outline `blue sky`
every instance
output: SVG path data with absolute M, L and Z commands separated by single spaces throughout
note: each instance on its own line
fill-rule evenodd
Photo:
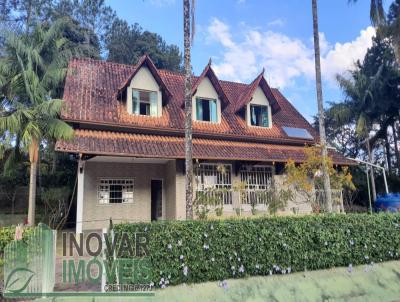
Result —
M 220 79 L 240 81 L 250 83 L 265 66 L 265 75 L 271 86 L 280 88 L 284 94 L 306 118 L 310 119 L 316 113 L 315 80 L 313 55 L 311 0 L 290 0 L 286 1 L 266 0 L 196 0 L 196 33 L 192 56 L 192 63 L 195 74 L 199 74 L 211 56 L 214 68 Z M 325 102 L 337 102 L 343 97 L 334 79 L 335 74 L 344 72 L 350 68 L 355 60 L 363 58 L 366 50 L 371 44 L 371 38 L 374 34 L 374 29 L 370 27 L 369 12 L 369 0 L 361 0 L 356 4 L 348 5 L 346 0 L 319 0 L 319 9 Z M 132 23 L 138 22 L 144 29 L 158 33 L 169 43 L 177 44 L 182 50 L 183 42 L 182 0 L 108 0 L 107 4 L 117 11 L 118 16 Z

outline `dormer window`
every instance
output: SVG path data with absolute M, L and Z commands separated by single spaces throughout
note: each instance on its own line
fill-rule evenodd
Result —
M 158 93 L 154 91 L 148 91 L 144 90 L 132 89 L 132 113 L 134 114 L 152 116 L 158 116 L 158 106 L 159 108 L 158 99 Z
M 217 101 L 218 100 L 214 99 L 196 98 L 196 119 L 197 121 L 218 122 L 218 114 Z
M 258 105 L 252 105 L 251 103 L 250 108 L 250 122 L 251 126 L 265 127 L 269 127 L 270 126 L 269 115 L 269 108 L 268 106 Z

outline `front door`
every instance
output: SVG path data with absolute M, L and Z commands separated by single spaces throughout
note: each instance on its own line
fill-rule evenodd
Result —
M 162 191 L 162 180 L 151 180 L 151 219 L 152 221 L 161 219 L 162 217 L 162 198 L 163 200 Z

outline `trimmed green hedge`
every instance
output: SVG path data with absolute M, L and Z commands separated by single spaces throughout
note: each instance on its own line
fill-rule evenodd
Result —
M 14 240 L 15 231 L 16 227 L 15 226 L 12 226 L 8 227 L 0 227 L 0 257 L 2 261 L 4 250 L 4 249 L 8 243 Z M 24 232 L 23 237 L 24 237 L 30 233 L 31 229 L 28 227 L 29 228 L 24 228 Z
M 338 266 L 346 266 L 364 264 L 399 259 L 400 251 L 400 214 L 349 214 L 347 215 L 337 215 L 293 217 L 282 217 L 251 219 L 208 221 L 178 221 L 130 224 L 121 224 L 114 227 L 116 232 L 126 232 L 132 234 L 136 232 L 149 232 L 149 251 L 152 265 L 151 280 L 157 285 L 201 282 L 231 278 L 239 278 L 252 275 L 282 274 L 301 271 L 323 269 Z

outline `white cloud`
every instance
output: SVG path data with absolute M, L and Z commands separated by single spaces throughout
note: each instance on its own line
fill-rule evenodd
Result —
M 175 4 L 175 0 L 151 0 L 148 2 L 153 5 L 158 7 L 162 7 L 171 5 Z
M 312 43 L 306 44 L 299 39 L 290 37 L 281 33 L 270 30 L 264 32 L 260 30 L 247 28 L 238 42 L 234 36 L 229 26 L 215 17 L 208 26 L 209 42 L 222 44 L 223 50 L 221 61 L 214 64 L 214 68 L 218 75 L 227 79 L 246 81 L 251 81 L 260 70 L 265 67 L 267 76 L 270 80 L 272 85 L 283 88 L 289 86 L 294 85 L 299 78 L 314 79 L 315 75 L 314 66 L 314 53 Z M 321 55 L 323 78 L 329 82 L 334 83 L 335 75 L 346 71 L 352 67 L 355 61 L 363 59 L 368 47 L 372 46 L 372 41 L 375 31 L 371 26 L 364 30 L 360 34 L 354 41 L 346 43 L 337 43 L 333 46 L 328 42 L 324 34 L 320 34 Z
M 285 21 L 283 19 L 279 18 L 277 19 L 276 19 L 268 23 L 267 25 L 271 27 L 274 26 L 280 27 L 284 25 L 285 23 Z

